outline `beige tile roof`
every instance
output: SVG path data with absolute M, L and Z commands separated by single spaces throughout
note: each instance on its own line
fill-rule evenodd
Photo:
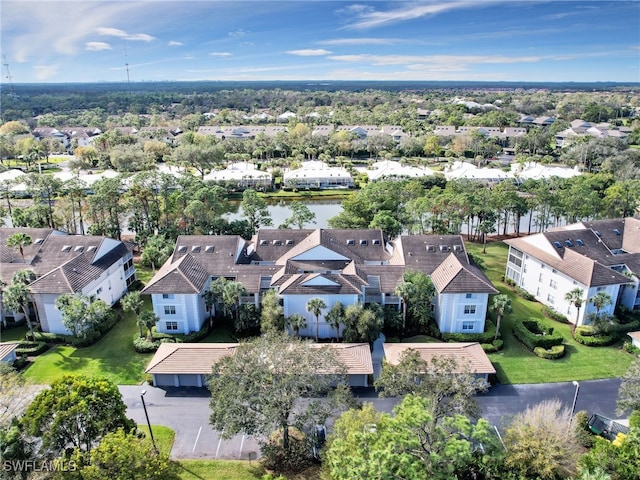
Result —
M 449 294 L 473 292 L 494 294 L 498 292 L 484 274 L 473 267 L 469 264 L 463 265 L 457 256 L 452 253 L 432 272 L 431 276 L 433 283 L 439 293 Z
M 191 344 L 177 343 L 162 343 L 158 349 L 144 372 L 152 374 L 211 374 L 212 368 L 214 364 L 223 358 L 234 354 L 238 344 L 236 343 L 229 344 L 223 343 L 195 343 Z
M 237 343 L 197 343 L 193 344 L 163 343 L 159 348 L 144 372 L 152 374 L 210 374 L 214 364 L 223 358 L 234 354 L 238 345 Z M 373 370 L 371 354 L 368 344 L 355 344 L 345 343 L 343 344 L 309 344 L 315 348 L 325 347 L 335 351 L 337 359 L 345 365 L 348 374 L 372 374 Z
M 358 374 L 373 374 L 373 364 L 369 344 L 365 343 L 335 343 L 321 344 L 312 343 L 311 346 L 315 348 L 327 348 L 334 351 L 338 361 L 345 366 L 347 374 L 353 375 Z
M 640 342 L 640 331 L 636 331 L 632 332 L 628 332 L 628 334 L 632 339 Z
M 453 357 L 461 368 L 460 373 L 466 364 L 468 365 L 471 371 L 478 374 L 494 374 L 496 371 L 479 343 L 475 342 L 467 342 L 465 343 L 386 343 L 383 345 L 386 359 L 390 364 L 395 365 L 400 362 L 401 356 L 404 352 L 410 349 L 418 352 L 424 361 L 429 362 L 435 357 Z
M 0 343 L 0 361 L 1 361 L 5 358 L 18 347 L 18 343 Z

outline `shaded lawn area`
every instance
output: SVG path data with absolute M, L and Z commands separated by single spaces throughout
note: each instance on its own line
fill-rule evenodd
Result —
M 26 378 L 37 384 L 47 384 L 67 374 L 104 377 L 119 385 L 132 384 L 141 384 L 145 379 L 144 370 L 153 354 L 139 354 L 135 352 L 132 341 L 135 334 L 139 332 L 134 315 L 130 313 L 124 313 L 123 318 L 101 339 L 96 344 L 83 348 L 77 348 L 69 346 L 56 346 L 36 358 L 35 362 L 26 369 L 24 373 Z M 150 308 L 150 299 L 146 298 L 144 309 Z
M 622 341 L 610 347 L 587 347 L 576 342 L 571 335 L 571 326 L 546 318 L 541 312 L 542 303 L 521 299 L 501 279 L 505 272 L 508 246 L 502 242 L 493 242 L 488 244 L 486 254 L 482 254 L 482 244 L 466 243 L 467 250 L 481 258 L 484 263 L 485 272 L 498 290 L 511 298 L 513 312 L 503 318 L 501 330 L 505 348 L 501 351 L 488 355 L 497 371 L 499 382 L 505 384 L 556 382 L 618 377 L 625 373 L 634 357 L 621 349 Z M 562 359 L 548 360 L 537 357 L 519 342 L 512 334 L 514 319 L 542 318 L 563 335 L 566 353 Z
M 25 336 L 28 332 L 28 327 L 25 325 L 17 327 L 6 330 L 0 330 L 0 341 L 5 342 L 11 342 L 20 341 L 24 340 Z
M 266 472 L 260 462 L 254 461 L 250 465 L 248 461 L 216 460 L 182 460 L 178 462 L 179 466 L 179 475 L 182 480 L 216 480 L 220 479 L 239 480 L 252 480 L 261 479 Z

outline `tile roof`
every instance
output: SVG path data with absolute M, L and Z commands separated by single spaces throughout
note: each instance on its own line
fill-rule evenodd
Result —
M 223 358 L 234 354 L 239 344 L 234 343 L 162 343 L 146 368 L 145 373 L 156 374 L 210 374 L 214 364 Z M 340 344 L 317 344 L 309 343 L 312 348 L 327 348 L 335 351 L 337 359 L 344 365 L 348 374 L 373 374 L 372 360 L 369 345 L 365 343 L 359 344 L 344 343 Z
M 211 374 L 213 365 L 225 357 L 233 355 L 238 345 L 238 343 L 162 343 L 146 368 L 145 373 L 156 374 Z
M 17 348 L 19 344 L 16 342 L 8 342 L 6 343 L 0 343 L 0 361 L 2 361 Z
M 468 342 L 464 343 L 385 343 L 383 346 L 386 359 L 391 365 L 396 365 L 400 362 L 402 354 L 408 350 L 414 350 L 418 352 L 423 360 L 430 363 L 433 358 L 438 357 L 451 357 L 455 359 L 459 367 L 457 374 L 464 372 L 465 366 L 468 366 L 471 372 L 479 374 L 494 374 L 496 371 L 479 343 L 475 342 Z
M 431 278 L 434 285 L 438 292 L 444 294 L 452 294 L 472 292 L 477 293 L 485 293 L 496 294 L 498 292 L 485 275 L 476 267 L 469 264 L 463 265 L 458 257 L 453 252 L 431 273 Z

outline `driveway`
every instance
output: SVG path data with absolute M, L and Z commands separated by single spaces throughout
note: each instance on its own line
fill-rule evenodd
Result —
M 168 426 L 174 430 L 177 436 L 170 456 L 175 459 L 250 459 L 259 457 L 259 445 L 255 438 L 239 435 L 225 441 L 209 424 L 209 394 L 205 389 L 191 388 L 157 388 L 144 385 L 140 386 L 119 386 L 127 409 L 127 415 L 139 424 L 146 423 L 140 395 L 142 390 L 147 390 L 144 397 L 151 424 Z M 497 385 L 477 397 L 484 418 L 503 432 L 512 416 L 539 402 L 557 398 L 570 409 L 573 403 L 576 387 L 570 382 L 523 385 Z M 585 410 L 591 413 L 599 413 L 610 418 L 617 418 L 615 412 L 620 379 L 607 379 L 580 382 L 575 411 Z M 361 401 L 372 402 L 379 411 L 391 412 L 399 398 L 379 398 L 372 388 L 357 388 L 353 392 Z

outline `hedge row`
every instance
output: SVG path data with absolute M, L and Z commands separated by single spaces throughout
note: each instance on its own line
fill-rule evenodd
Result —
M 558 359 L 564 356 L 565 352 L 565 345 L 555 345 L 547 349 L 540 347 L 536 347 L 534 350 L 534 354 L 541 358 L 550 359 Z
M 24 341 L 19 343 L 19 345 L 15 350 L 17 355 L 21 355 L 36 356 L 42 353 L 48 349 L 48 346 L 46 342 L 36 341 Z
M 569 323 L 569 321 L 566 316 L 556 311 L 545 305 L 544 305 L 541 310 L 542 314 L 553 320 L 563 323 Z
M 485 353 L 494 353 L 498 351 L 502 350 L 504 344 L 502 339 L 497 339 L 489 343 L 482 343 L 481 345 Z
M 520 340 L 524 345 L 532 351 L 537 347 L 541 347 L 544 349 L 549 349 L 554 346 L 561 345 L 564 339 L 560 333 L 554 332 L 553 327 L 548 326 L 544 321 L 536 319 L 530 319 L 528 320 L 516 320 L 514 323 L 513 332 L 514 336 Z
M 145 337 L 141 337 L 137 336 L 133 341 L 134 350 L 138 353 L 151 353 L 155 352 L 158 348 L 161 342 L 159 341 L 148 341 Z
M 616 334 L 594 336 L 596 335 L 586 335 L 578 333 L 577 328 L 575 333 L 574 331 L 574 338 L 577 342 L 586 346 L 590 346 L 594 347 L 601 346 L 606 346 L 610 345 L 614 343 L 618 340 L 619 336 Z
M 535 297 L 534 295 L 519 287 L 516 287 L 515 290 L 516 295 L 517 295 L 522 298 L 529 301 L 535 301 Z
M 494 341 L 496 330 L 496 326 L 490 321 L 486 319 L 485 326 L 485 332 L 481 333 L 442 333 L 441 338 L 446 342 L 477 342 L 483 344 L 490 344 Z

